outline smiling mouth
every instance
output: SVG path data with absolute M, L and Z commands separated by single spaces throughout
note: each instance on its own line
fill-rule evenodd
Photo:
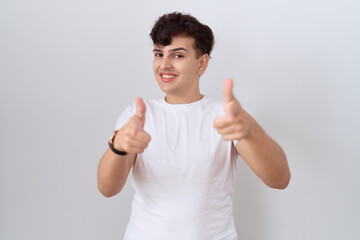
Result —
M 171 74 L 160 74 L 162 81 L 167 82 L 169 82 L 173 80 L 177 77 L 177 75 Z

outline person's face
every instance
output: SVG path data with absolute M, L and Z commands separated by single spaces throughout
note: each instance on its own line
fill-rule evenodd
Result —
M 163 92 L 168 96 L 179 98 L 191 98 L 191 95 L 199 94 L 199 79 L 206 69 L 209 57 L 205 54 L 197 58 L 196 55 L 196 51 L 193 46 L 194 46 L 195 39 L 191 37 L 177 36 L 178 37 L 173 37 L 170 45 L 164 46 L 155 45 L 154 48 L 153 71 L 158 84 Z

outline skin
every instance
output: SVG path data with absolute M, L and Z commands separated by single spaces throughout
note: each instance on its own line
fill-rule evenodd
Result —
M 244 110 L 239 102 L 232 93 L 233 85 L 233 79 L 226 79 L 223 89 L 225 116 L 215 119 L 213 125 L 222 136 L 224 140 L 230 140 L 228 141 L 238 140 L 236 148 L 241 157 L 261 180 L 269 187 L 279 189 L 284 189 L 288 186 L 291 176 L 286 156 L 282 149 L 261 127 L 251 115 Z
M 166 93 L 166 101 L 171 104 L 181 104 L 190 103 L 201 99 L 204 96 L 200 94 L 199 85 L 200 76 L 204 73 L 207 67 L 209 59 L 209 55 L 205 54 L 199 57 L 196 56 L 196 52 L 193 46 L 195 42 L 194 38 L 190 37 L 178 36 L 180 37 L 174 37 L 170 45 L 164 46 L 155 45 L 154 48 L 153 70 L 155 78 L 162 91 Z M 164 82 L 161 77 L 162 73 L 173 74 L 177 76 L 169 82 Z
M 282 149 L 261 127 L 252 116 L 245 111 L 233 94 L 233 79 L 227 79 L 224 84 L 223 91 L 225 116 L 215 119 L 213 125 L 224 140 L 232 141 L 237 140 L 236 149 L 240 155 L 259 178 L 269 187 L 280 189 L 286 188 L 290 180 L 290 172 L 285 153 Z M 185 36 L 172 37 L 171 45 L 164 46 L 154 45 L 154 51 L 153 69 L 155 78 L 162 91 L 166 93 L 165 100 L 171 104 L 184 104 L 198 101 L 203 97 L 199 89 L 199 81 L 201 76 L 207 68 L 209 57 L 206 53 L 198 57 L 194 48 L 194 38 Z M 145 119 L 146 106 L 141 98 L 135 98 L 136 113 L 118 132 L 114 140 L 114 145 L 117 150 L 129 152 L 127 156 L 120 156 L 115 154 L 108 148 L 100 160 L 98 168 L 98 187 L 100 192 L 107 197 L 113 196 L 120 192 L 125 184 L 132 166 L 136 158 L 136 154 L 141 153 L 145 150 L 151 140 L 151 136 L 143 130 Z M 163 77 L 166 75 L 170 76 L 170 78 Z
M 146 106 L 141 98 L 135 98 L 136 108 L 136 112 L 130 119 L 117 133 L 113 142 L 115 148 L 121 151 L 125 151 L 129 154 L 125 156 L 121 156 L 114 153 L 108 148 L 100 160 L 98 167 L 97 181 L 99 191 L 106 197 L 112 197 L 121 191 L 125 184 L 131 169 L 138 153 L 142 153 L 147 146 L 151 139 L 150 135 L 143 130 L 143 127 L 145 123 L 145 116 Z

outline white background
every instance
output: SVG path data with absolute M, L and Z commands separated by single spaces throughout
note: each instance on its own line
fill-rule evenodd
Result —
M 360 239 L 360 152 L 359 148 L 360 98 L 360 5 L 358 1 L 336 0 L 310 0 L 194 1 L 174 1 L 52 0 L 0 0 L 0 240 L 41 239 L 122 239 L 129 216 L 133 191 L 129 180 L 120 195 L 107 199 L 97 191 L 96 178 L 97 164 L 107 146 L 107 141 L 122 110 L 138 96 L 148 100 L 162 96 L 152 74 L 152 43 L 148 35 L 155 20 L 162 14 L 174 11 L 190 13 L 213 29 L 216 42 L 209 68 L 201 80 L 201 93 L 221 97 L 221 88 L 226 78 L 231 77 L 235 80 L 234 93 L 239 100 L 255 117 L 262 126 L 286 151 L 293 178 L 285 191 L 269 189 L 255 176 L 243 161 L 239 158 L 234 200 L 234 213 L 239 239 L 249 240 Z

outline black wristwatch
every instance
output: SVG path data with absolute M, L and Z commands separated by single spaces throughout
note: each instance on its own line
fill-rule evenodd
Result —
M 114 146 L 113 143 L 114 140 L 117 132 L 119 131 L 117 130 L 115 130 L 112 135 L 108 143 L 109 147 L 115 154 L 119 155 L 124 156 L 128 154 L 127 152 L 117 150 Z

